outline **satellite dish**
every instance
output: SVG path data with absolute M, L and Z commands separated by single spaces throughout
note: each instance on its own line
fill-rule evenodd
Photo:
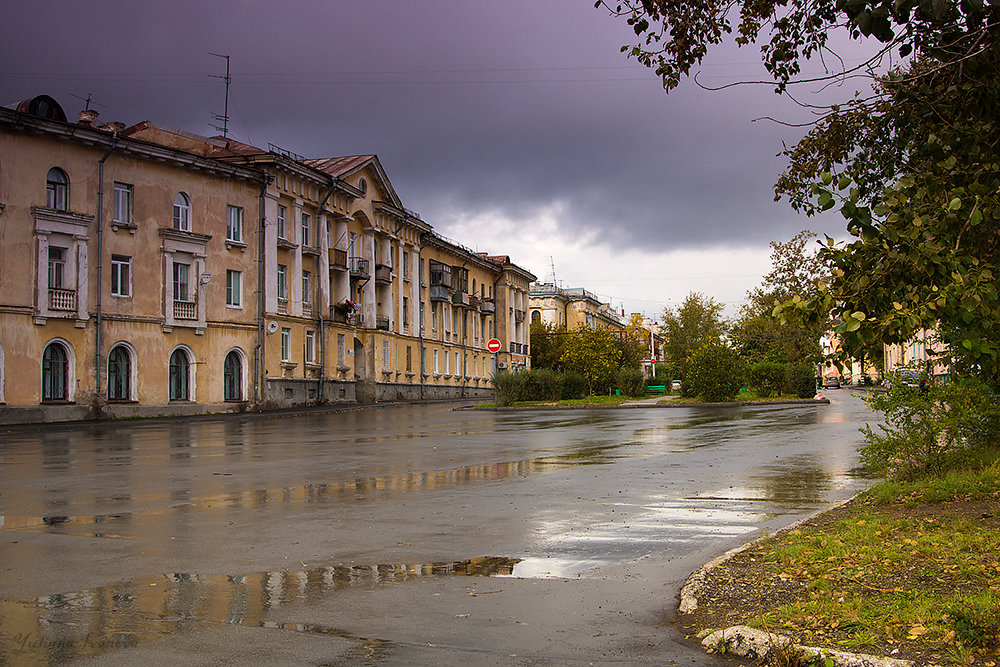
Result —
M 274 334 L 278 329 L 278 324 L 274 321 L 270 321 L 267 325 L 267 334 Z

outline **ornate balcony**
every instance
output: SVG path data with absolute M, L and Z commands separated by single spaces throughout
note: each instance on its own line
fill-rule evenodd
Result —
M 48 289 L 48 306 L 49 310 L 58 311 L 75 311 L 77 308 L 77 298 L 76 291 L 72 290 L 55 288 Z
M 514 316 L 515 322 L 519 323 L 524 321 L 525 315 L 525 310 L 515 309 L 514 312 Z
M 179 320 L 197 320 L 197 306 L 195 302 L 187 301 L 174 301 L 173 305 L 174 319 Z
M 388 331 L 390 328 L 390 318 L 387 316 L 376 316 L 376 329 Z
M 371 277 L 370 263 L 368 259 L 360 257 L 349 257 L 349 265 L 350 273 L 352 278 L 363 278 L 367 279 Z

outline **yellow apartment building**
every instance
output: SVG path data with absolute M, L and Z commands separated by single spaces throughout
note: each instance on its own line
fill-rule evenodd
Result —
M 531 323 L 541 322 L 561 327 L 571 331 L 582 326 L 588 329 L 606 328 L 616 331 L 624 331 L 626 324 L 623 316 L 608 303 L 602 302 L 597 295 L 582 288 L 560 288 L 551 283 L 537 283 L 530 286 L 529 296 L 530 318 Z

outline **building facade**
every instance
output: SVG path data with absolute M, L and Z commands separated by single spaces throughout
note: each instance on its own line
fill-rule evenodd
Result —
M 616 331 L 623 331 L 626 326 L 624 316 L 607 303 L 600 301 L 597 295 L 582 288 L 560 288 L 551 283 L 539 283 L 530 285 L 529 297 L 530 319 L 531 323 L 540 322 L 564 328 L 569 331 L 582 327 L 589 329 L 606 328 Z
M 437 235 L 429 224 L 403 206 L 375 155 L 309 160 L 272 146 L 264 150 L 223 137 L 208 138 L 146 122 L 127 128 L 118 123 L 98 125 L 94 112 L 81 112 L 80 122 L 70 123 L 56 101 L 42 95 L 0 115 L 0 423 L 205 412 L 316 403 L 486 396 L 496 367 L 513 367 L 527 354 L 528 332 L 523 320 L 531 274 L 503 258 L 477 254 Z M 490 355 L 485 345 L 492 336 L 501 339 L 503 352 Z

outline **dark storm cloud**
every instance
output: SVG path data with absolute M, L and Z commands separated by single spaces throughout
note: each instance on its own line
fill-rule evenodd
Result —
M 792 113 L 767 88 L 710 93 L 689 85 L 665 97 L 654 76 L 619 53 L 619 46 L 629 40 L 628 27 L 581 0 L 492 3 L 370 0 L 365 2 L 213 2 L 28 4 L 9 10 L 0 55 L 8 65 L 0 76 L 0 99 L 7 104 L 45 91 L 60 100 L 72 118 L 83 103 L 71 96 L 93 93 L 103 120 L 152 121 L 214 135 L 212 115 L 223 111 L 223 84 L 224 62 L 207 52 L 231 54 L 233 83 L 229 111 L 232 135 L 264 147 L 269 142 L 310 157 L 377 152 L 405 204 L 446 233 L 449 224 L 488 209 L 524 220 L 552 201 L 564 204 L 561 227 L 569 233 L 597 232 L 619 247 L 673 248 L 758 244 L 789 236 L 807 223 L 772 201 L 771 186 L 782 166 L 775 156 L 782 138 L 794 142 L 798 132 L 749 121 L 756 116 Z M 757 54 L 746 51 L 727 53 L 707 77 L 740 78 Z

